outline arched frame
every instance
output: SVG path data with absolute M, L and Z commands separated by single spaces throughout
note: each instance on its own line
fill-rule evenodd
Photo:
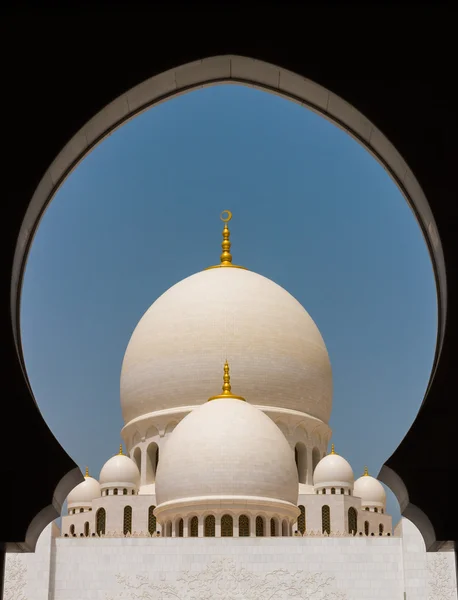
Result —
M 155 506 L 153 505 L 148 507 L 148 532 L 152 535 L 156 533 L 157 529 L 157 522 L 154 513 Z
M 189 526 L 188 524 L 189 530 L 189 537 L 198 537 L 199 533 L 198 528 L 199 527 L 198 522 L 198 517 L 194 515 L 189 520 Z
M 265 535 L 265 531 L 266 527 L 265 520 L 261 515 L 259 515 L 255 517 L 255 533 L 256 537 L 264 537 Z
M 133 459 L 136 464 L 141 475 L 142 471 L 142 462 L 141 449 L 137 446 L 134 451 L 133 455 Z
M 295 446 L 295 457 L 296 465 L 298 476 L 299 483 L 307 483 L 308 472 L 307 449 L 306 445 L 302 442 L 297 442 Z
M 151 484 L 155 482 L 157 467 L 159 459 L 159 447 L 157 443 L 153 441 L 154 442 L 149 443 L 146 449 L 146 472 L 145 476 L 146 484 Z
M 97 510 L 96 515 L 96 531 L 97 535 L 103 535 L 105 534 L 106 522 L 106 510 L 102 507 Z
M 322 516 L 322 534 L 327 533 L 329 536 L 331 533 L 331 517 L 330 506 L 328 505 L 323 505 L 321 510 Z
M 438 296 L 438 333 L 435 356 L 426 396 L 435 373 L 444 339 L 447 303 L 447 294 L 445 264 L 442 247 L 432 213 L 422 189 L 406 162 L 380 130 L 350 104 L 329 90 L 295 73 L 262 61 L 242 56 L 224 55 L 210 57 L 180 66 L 156 75 L 122 94 L 93 117 L 71 138 L 45 172 L 33 195 L 21 226 L 15 251 L 11 281 L 11 307 L 13 334 L 23 372 L 27 376 L 21 343 L 19 311 L 21 287 L 27 256 L 35 233 L 45 209 L 69 174 L 90 151 L 106 137 L 127 121 L 156 104 L 199 87 L 228 83 L 248 85 L 279 95 L 305 106 L 328 119 L 354 138 L 381 163 L 399 188 L 414 213 L 423 233 L 432 261 Z M 435 537 L 428 517 L 409 502 L 407 490 L 402 480 L 387 468 L 383 467 L 380 476 L 396 493 L 402 509 L 410 508 L 405 514 L 419 526 L 425 538 Z
M 221 537 L 232 537 L 233 535 L 233 516 L 227 513 L 222 515 L 221 520 Z
M 249 516 L 245 514 L 241 514 L 243 515 L 240 515 L 238 520 L 239 532 L 239 537 L 249 537 L 250 535 L 250 527 L 251 521 Z
M 216 521 L 215 516 L 212 514 L 208 514 L 204 519 L 204 537 L 215 537 L 215 533 Z
M 354 535 L 356 535 L 358 527 L 356 526 L 358 525 L 357 512 L 355 508 L 351 506 L 348 510 L 348 533 Z
M 130 506 L 126 506 L 124 507 L 123 516 L 123 533 L 124 535 L 131 534 L 132 532 L 132 507 Z
M 305 533 L 306 529 L 306 513 L 305 506 L 303 505 L 299 505 L 299 507 L 300 511 L 301 511 L 297 521 L 298 530 L 302 535 Z

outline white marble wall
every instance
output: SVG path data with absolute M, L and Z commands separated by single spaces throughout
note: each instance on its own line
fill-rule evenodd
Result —
M 457 600 L 458 596 L 457 589 L 457 584 L 455 560 L 455 556 L 454 552 L 441 552 L 437 553 L 426 553 L 427 578 L 428 600 Z
M 402 536 L 403 565 L 406 596 L 406 600 L 458 600 L 457 589 L 455 558 L 454 552 L 426 553 L 423 539 L 419 531 L 413 523 L 403 518 L 396 528 L 396 534 Z
M 54 600 L 97 600 L 101 598 L 131 600 L 138 597 L 189 600 L 196 598 L 258 600 L 270 597 L 287 600 L 294 598 L 313 598 L 324 600 L 403 600 L 401 545 L 400 539 L 388 538 L 380 540 L 346 538 L 342 539 L 270 538 L 234 538 L 229 540 L 221 538 L 161 539 L 59 539 L 57 541 L 57 555 Z
M 44 530 L 38 540 L 35 553 L 19 554 L 13 553 L 7 554 L 5 568 L 5 586 L 3 600 L 55 600 L 49 595 L 50 583 L 54 577 L 55 555 L 53 551 L 54 541 L 60 533 L 56 524 L 51 522 Z
M 151 600 L 187 600 L 198 598 L 237 600 L 291 599 L 318 600 L 456 600 L 456 583 L 453 553 L 426 553 L 421 535 L 413 524 L 403 519 L 402 525 L 395 530 L 406 537 L 362 538 L 185 538 L 54 538 L 55 526 L 47 528 L 40 538 L 35 554 L 11 554 L 7 556 L 5 600 L 132 600 L 140 598 Z

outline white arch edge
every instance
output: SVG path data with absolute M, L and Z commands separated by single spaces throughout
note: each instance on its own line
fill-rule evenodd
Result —
M 427 393 L 435 373 L 444 337 L 447 305 L 447 291 L 446 272 L 443 251 L 436 224 L 423 190 L 405 161 L 384 134 L 353 106 L 332 92 L 308 79 L 280 67 L 256 59 L 234 55 L 224 55 L 206 58 L 174 68 L 154 76 L 124 93 L 105 107 L 83 126 L 63 148 L 43 176 L 34 193 L 21 226 L 14 255 L 11 282 L 11 306 L 13 330 L 16 346 L 26 380 L 28 380 L 23 357 L 20 335 L 20 319 L 19 308 L 22 279 L 29 250 L 40 221 L 48 205 L 66 178 L 93 148 L 126 122 L 153 106 L 180 94 L 211 85 L 232 83 L 250 86 L 276 94 L 305 106 L 324 117 L 356 139 L 387 171 L 398 187 L 411 208 L 420 226 L 430 254 L 435 275 L 438 299 L 438 331 L 435 356 Z
M 383 133 L 349 103 L 323 87 L 290 71 L 256 59 L 233 55 L 225 55 L 207 58 L 183 65 L 154 76 L 126 92 L 105 107 L 80 129 L 64 147 L 43 176 L 32 198 L 21 227 L 13 261 L 11 296 L 12 318 L 18 353 L 23 363 L 19 331 L 19 313 L 20 287 L 28 253 L 33 237 L 46 208 L 66 178 L 86 155 L 107 136 L 128 121 L 154 105 L 197 88 L 226 83 L 242 84 L 269 91 L 303 105 L 331 121 L 358 141 L 381 163 L 398 186 L 416 216 L 429 250 L 435 275 L 438 294 L 438 334 L 432 379 L 444 336 L 446 309 L 446 273 L 442 247 L 432 213 L 425 196 L 416 178 L 404 160 Z

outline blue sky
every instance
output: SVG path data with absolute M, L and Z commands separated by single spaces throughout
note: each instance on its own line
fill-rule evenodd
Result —
M 219 260 L 221 236 L 220 212 L 228 208 L 235 213 L 231 225 L 234 260 L 282 285 L 302 303 L 320 328 L 331 358 L 334 381 L 334 396 L 331 423 L 336 450 L 351 462 L 357 478 L 366 464 L 373 476 L 405 435 L 422 401 L 432 367 L 437 331 L 436 293 L 431 263 L 421 232 L 408 205 L 384 169 L 353 139 L 323 118 L 292 102 L 251 88 L 224 85 L 195 91 L 164 103 L 135 118 L 99 145 L 67 179 L 43 217 L 32 247 L 24 279 L 21 311 L 23 348 L 30 381 L 39 406 L 52 431 L 77 463 L 97 477 L 103 464 L 119 447 L 122 422 L 119 398 L 119 378 L 123 355 L 133 329 L 149 305 L 171 285 Z M 389 493 L 388 509 L 397 518 L 400 513 L 393 495 Z

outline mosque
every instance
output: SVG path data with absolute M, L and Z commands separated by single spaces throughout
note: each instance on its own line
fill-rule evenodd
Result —
M 54 522 L 41 534 L 35 554 L 8 554 L 5 579 L 5 600 L 290 600 L 456 600 L 455 558 L 453 552 L 426 553 L 422 536 L 413 523 L 403 518 L 393 529 L 391 516 L 387 514 L 385 488 L 366 471 L 355 480 L 352 468 L 331 442 L 332 374 L 326 346 L 314 321 L 296 299 L 274 282 L 232 262 L 228 210 L 220 215 L 224 223 L 221 262 L 176 284 L 154 302 L 141 319 L 133 333 L 124 356 L 121 375 L 122 437 L 125 447 L 105 463 L 97 479 L 86 470 L 84 481 L 70 492 L 60 530 Z

